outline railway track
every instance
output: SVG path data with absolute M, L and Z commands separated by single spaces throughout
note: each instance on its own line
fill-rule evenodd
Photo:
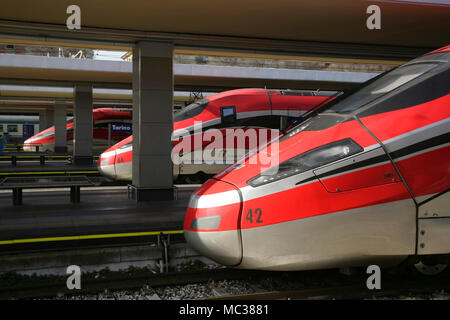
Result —
M 142 288 L 144 286 L 150 286 L 154 287 L 163 286 L 171 286 L 184 285 L 196 283 L 206 283 L 211 281 L 230 280 L 239 280 L 248 279 L 255 276 L 263 277 L 266 273 L 250 271 L 230 269 L 217 269 L 213 270 L 208 270 L 184 272 L 150 273 L 131 275 L 115 276 L 97 279 L 90 279 L 82 280 L 81 290 L 71 290 L 67 289 L 65 277 L 61 277 L 59 280 L 52 278 L 34 283 L 5 286 L 0 287 L 0 300 L 7 299 L 24 299 L 49 298 L 64 295 L 82 295 L 96 293 L 107 290 L 111 291 L 116 290 L 126 290 Z
M 390 279 L 389 283 L 378 290 L 370 290 L 362 283 L 347 285 L 346 284 L 327 287 L 307 288 L 296 290 L 282 290 L 234 295 L 226 295 L 207 298 L 204 300 L 291 300 L 314 299 L 354 299 L 389 298 L 398 298 L 402 296 L 407 297 L 421 295 L 426 296 L 438 291 L 443 291 L 450 292 L 450 277 L 442 278 L 419 278 L 415 280 L 405 280 L 401 277 L 395 280 Z
M 382 288 L 378 290 L 369 290 L 366 286 L 365 275 L 348 276 L 340 275 L 336 270 L 293 272 L 273 272 L 242 270 L 224 268 L 208 270 L 181 272 L 157 273 L 141 273 L 109 276 L 96 279 L 89 278 L 82 280 L 82 290 L 69 290 L 66 286 L 66 278 L 62 277 L 60 281 L 50 280 L 27 284 L 0 286 L 0 299 L 26 299 L 51 298 L 74 295 L 78 297 L 93 295 L 103 292 L 125 291 L 146 288 L 185 286 L 192 284 L 202 284 L 212 290 L 211 296 L 200 298 L 200 300 L 285 300 L 318 299 L 368 299 L 381 297 L 396 298 L 402 296 L 427 295 L 440 291 L 450 292 L 450 276 L 448 272 L 441 277 L 431 278 L 406 276 L 402 274 L 392 275 L 384 275 L 382 281 Z M 223 280 L 232 281 L 234 280 L 245 287 L 250 285 L 253 289 L 251 293 L 239 294 L 233 294 L 216 285 Z

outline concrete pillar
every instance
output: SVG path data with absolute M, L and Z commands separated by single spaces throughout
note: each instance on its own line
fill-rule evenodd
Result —
M 171 160 L 173 121 L 172 109 L 173 105 L 173 44 L 166 42 L 139 42 L 133 50 L 133 155 L 131 195 L 136 201 L 169 200 L 174 199 L 173 180 L 173 165 Z
M 55 103 L 54 116 L 55 138 L 55 146 L 54 151 L 60 153 L 67 153 L 67 133 L 66 126 L 67 108 L 64 102 L 57 101 Z
M 92 149 L 93 131 L 93 101 L 92 86 L 84 85 L 76 85 L 74 89 L 74 127 L 73 150 L 73 164 L 84 164 L 88 165 L 93 163 Z
M 47 128 L 47 124 L 46 111 L 40 111 L 39 114 L 39 132 L 45 130 Z
M 48 128 L 54 126 L 54 108 L 51 108 L 46 111 L 47 124 Z
M 39 112 L 39 131 L 42 131 L 52 126 L 53 126 L 54 116 L 54 111 L 52 107 L 51 109 L 47 109 Z

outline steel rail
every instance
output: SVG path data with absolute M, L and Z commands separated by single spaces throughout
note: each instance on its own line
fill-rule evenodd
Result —
M 206 283 L 211 281 L 230 280 L 244 280 L 255 274 L 255 271 L 240 270 L 223 268 L 225 269 L 220 269 L 184 272 L 173 272 L 153 274 L 149 273 L 141 275 L 132 276 L 128 275 L 124 276 L 82 280 L 81 286 L 81 290 L 69 290 L 66 286 L 66 277 L 57 283 L 55 280 L 41 281 L 35 284 L 15 286 L 0 286 L 0 300 L 9 299 L 27 299 L 55 297 L 62 294 L 67 295 L 80 295 L 96 293 L 106 290 L 124 290 L 137 289 L 147 285 L 153 287 L 166 286 L 185 285 L 195 283 Z M 256 273 L 263 277 L 264 272 Z
M 294 300 L 317 299 L 367 299 L 379 297 L 384 297 L 397 298 L 401 296 L 408 296 L 420 294 L 430 294 L 436 291 L 444 290 L 449 288 L 450 282 L 448 278 L 444 280 L 435 278 L 422 278 L 415 281 L 410 280 L 406 281 L 400 280 L 396 281 L 392 281 L 378 290 L 369 290 L 363 283 L 348 285 L 340 285 L 328 287 L 316 287 L 297 290 L 285 290 L 253 293 L 249 294 L 233 295 L 222 296 L 207 298 L 204 300 Z

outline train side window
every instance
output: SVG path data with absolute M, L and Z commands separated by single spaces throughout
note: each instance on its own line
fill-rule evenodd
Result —
M 3 124 L 0 124 L 0 133 L 4 132 L 3 131 Z
M 230 124 L 236 122 L 236 107 L 234 106 L 225 106 L 220 108 L 222 124 Z
M 8 132 L 17 133 L 18 131 L 18 126 L 16 125 L 7 125 L 7 128 Z

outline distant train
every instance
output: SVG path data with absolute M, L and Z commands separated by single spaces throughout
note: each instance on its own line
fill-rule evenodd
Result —
M 246 269 L 287 270 L 303 270 L 355 266 L 408 264 L 425 274 L 437 273 L 445 269 L 450 259 L 450 45 L 413 60 L 367 82 L 357 89 L 341 95 L 303 119 L 277 141 L 239 161 L 202 185 L 190 199 L 184 222 L 184 234 L 188 243 L 201 254 L 225 265 Z M 278 161 L 270 166 L 261 164 L 260 156 L 270 154 L 277 149 Z
M 243 135 L 252 130 L 258 134 L 265 129 L 269 140 L 272 134 L 279 135 L 279 130 L 285 128 L 290 121 L 298 117 L 324 101 L 332 98 L 333 92 L 324 93 L 315 91 L 275 90 L 257 89 L 238 89 L 212 95 L 205 99 L 200 100 L 188 106 L 174 115 L 174 130 L 172 137 L 175 146 L 182 140 L 177 137 L 186 132 L 193 141 L 199 136 L 201 143 L 196 150 L 195 141 L 190 146 L 188 150 L 183 150 L 183 159 L 192 160 L 198 148 L 204 150 L 216 145 L 218 141 L 204 138 L 203 134 L 210 129 L 220 129 L 221 140 L 231 133 L 228 129 L 242 129 Z M 183 177 L 189 183 L 204 181 L 210 175 L 215 174 L 236 161 L 237 157 L 227 158 L 231 152 L 235 155 L 244 154 L 249 151 L 249 144 L 247 140 L 242 146 L 235 144 L 220 151 L 222 155 L 218 161 L 211 161 L 207 164 L 203 161 L 186 161 L 174 166 L 174 178 Z M 98 162 L 99 171 L 104 175 L 110 178 L 120 180 L 132 180 L 132 135 L 124 140 L 102 153 Z M 195 122 L 201 122 L 202 126 L 201 133 L 195 132 Z M 275 133 L 266 129 L 275 129 Z
M 99 108 L 93 110 L 93 152 L 101 152 L 113 144 L 118 142 L 131 135 L 132 131 L 132 113 L 131 109 L 117 108 Z M 23 148 L 24 151 L 36 151 L 36 149 L 42 152 L 54 152 L 54 129 L 54 125 L 48 129 L 44 130 L 24 141 Z M 73 148 L 73 120 L 70 120 L 67 124 L 67 147 L 69 152 L 71 152 Z
M 39 116 L 15 115 L 0 115 L 0 136 L 7 132 L 10 137 L 10 143 L 22 144 L 21 143 L 35 134 L 35 132 L 39 132 Z

